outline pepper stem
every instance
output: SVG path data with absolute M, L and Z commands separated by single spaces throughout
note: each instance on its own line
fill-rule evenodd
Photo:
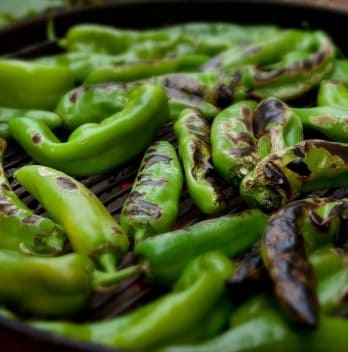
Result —
M 116 261 L 115 256 L 113 253 L 107 252 L 99 256 L 98 261 L 99 266 L 107 273 L 114 273 L 116 270 Z
M 121 281 L 131 277 L 137 274 L 141 271 L 141 267 L 138 265 L 133 265 L 135 266 L 130 266 L 115 272 L 105 272 L 99 271 L 97 270 L 93 272 L 93 285 L 94 287 L 103 286 L 105 287 L 113 285 L 120 282 Z
M 145 237 L 147 233 L 147 229 L 145 228 L 140 228 L 142 229 L 138 229 L 135 233 L 134 240 L 135 238 L 135 245 L 142 241 Z

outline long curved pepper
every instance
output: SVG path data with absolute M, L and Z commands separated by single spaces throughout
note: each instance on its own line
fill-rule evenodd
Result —
M 131 191 L 123 206 L 120 219 L 121 226 L 128 235 L 134 237 L 136 242 L 152 235 L 169 231 L 176 221 L 179 205 L 179 201 L 183 183 L 183 177 L 180 163 L 174 148 L 168 141 L 158 141 L 149 147 L 144 156 Z
M 180 156 L 183 166 L 187 185 L 190 196 L 198 208 L 206 214 L 210 214 L 217 213 L 226 207 L 224 194 L 217 184 L 215 172 L 211 159 L 210 130 L 208 122 L 202 118 L 198 111 L 191 109 L 184 109 L 174 125 L 174 131 L 178 141 L 179 156 Z
M 0 138 L 0 249 L 12 250 L 28 254 L 47 255 L 58 255 L 63 251 L 64 243 L 66 238 L 63 230 L 61 226 L 55 223 L 50 219 L 37 215 L 24 204 L 21 201 L 11 187 L 6 177 L 5 172 L 2 166 L 2 161 L 4 153 L 6 149 L 6 141 Z
M 37 165 L 23 166 L 15 172 L 14 176 L 22 186 L 30 192 L 43 206 L 51 217 L 64 228 L 74 250 L 78 253 L 87 255 L 103 270 L 109 272 L 113 272 L 128 249 L 129 245 L 128 239 L 119 225 L 96 196 L 82 184 L 62 172 L 46 167 Z
M 13 136 L 32 158 L 42 164 L 53 167 L 73 175 L 86 176 L 104 172 L 120 165 L 136 156 L 149 146 L 158 130 L 168 120 L 168 105 L 166 95 L 160 86 L 145 85 L 128 92 L 129 102 L 121 111 L 104 120 L 99 124 L 84 124 L 75 130 L 66 142 L 62 142 L 41 122 L 28 118 L 16 118 L 9 122 L 10 131 Z
M 320 140 L 306 140 L 300 143 L 276 153 L 271 154 L 258 163 L 253 171 L 250 172 L 242 181 L 240 188 L 241 195 L 252 207 L 259 207 L 267 211 L 272 211 L 280 207 L 296 197 L 303 192 L 309 192 L 313 190 L 347 186 L 348 182 L 348 145 Z

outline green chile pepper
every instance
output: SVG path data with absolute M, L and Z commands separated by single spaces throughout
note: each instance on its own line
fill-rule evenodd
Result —
M 36 327 L 82 340 L 97 342 L 122 348 L 135 349 L 152 349 L 156 346 L 165 344 L 200 323 L 201 319 L 217 304 L 224 294 L 224 280 L 233 272 L 233 265 L 227 258 L 218 253 L 208 253 L 193 261 L 185 270 L 176 284 L 172 292 L 128 314 L 105 321 L 95 323 L 79 324 L 59 322 L 36 322 L 32 324 Z
M 0 105 L 8 107 L 27 109 L 37 109 L 50 110 L 54 108 L 60 97 L 73 87 L 74 81 L 73 77 L 68 68 L 59 66 L 51 67 L 37 63 L 17 60 L 0 59 L 0 84 L 2 91 L 0 98 Z
M 51 255 L 56 255 L 61 253 L 64 247 L 65 237 L 63 229 L 51 220 L 34 214 L 30 209 L 26 207 L 17 196 L 15 192 L 11 189 L 2 166 L 2 161 L 4 153 L 6 149 L 6 141 L 0 138 L 0 249 L 12 250 L 28 254 Z
M 107 272 L 113 272 L 116 266 L 127 251 L 129 244 L 127 236 L 123 233 L 122 229 L 96 196 L 83 185 L 69 176 L 59 171 L 47 167 L 35 165 L 31 165 L 22 167 L 15 172 L 14 176 L 18 182 L 34 196 L 43 206 L 54 220 L 63 227 L 71 243 L 74 250 L 78 253 L 88 255 L 95 261 L 96 265 L 100 267 Z
M 226 207 L 224 194 L 217 184 L 214 173 L 214 169 L 211 160 L 211 150 L 209 134 L 210 130 L 208 122 L 195 110 L 191 109 L 184 109 L 174 125 L 174 131 L 178 141 L 179 155 L 182 161 L 186 182 L 191 199 L 200 210 L 206 214 L 214 214 L 224 209 Z
M 348 109 L 348 89 L 343 83 L 335 81 L 324 81 L 320 83 L 320 88 L 318 94 L 317 100 L 318 106 L 323 106 L 321 107 L 328 106 L 339 107 L 343 108 Z
M 158 141 L 148 148 L 144 156 L 136 178 L 131 191 L 123 206 L 120 219 L 121 226 L 128 235 L 134 237 L 136 242 L 154 234 L 162 233 L 170 230 L 177 218 L 179 203 L 183 182 L 183 177 L 180 164 L 174 148 L 168 141 Z
M 256 165 L 255 169 L 248 174 L 242 181 L 240 188 L 241 195 L 252 207 L 259 207 L 267 211 L 271 211 L 276 209 L 290 201 L 303 192 L 308 192 L 319 189 L 324 189 L 332 187 L 338 187 L 347 185 L 348 166 L 347 161 L 348 145 L 320 140 L 306 140 L 300 143 L 276 153 L 274 153 L 265 158 Z
M 64 127 L 69 130 L 73 130 L 86 123 L 99 123 L 104 119 L 122 110 L 129 102 L 125 87 L 119 84 L 111 83 L 103 85 L 80 86 L 70 91 L 60 99 L 56 108 L 56 112 L 62 117 Z
M 253 120 L 254 133 L 257 140 L 257 146 L 259 158 L 262 159 L 270 154 L 299 143 L 303 140 L 302 124 L 298 116 L 285 104 L 279 100 L 274 98 L 269 98 L 262 101 L 258 106 L 254 113 Z
M 348 206 L 347 200 L 331 201 L 327 199 L 305 199 L 288 205 L 274 214 L 269 221 L 262 240 L 262 255 L 267 269 L 274 286 L 278 299 L 287 312 L 297 323 L 312 328 L 317 326 L 319 310 L 318 299 L 316 291 L 316 282 L 313 268 L 305 253 L 323 244 L 339 241 L 342 230 L 346 227 Z M 346 282 L 348 270 L 339 275 Z M 337 284 L 334 289 L 338 289 Z
M 81 176 L 91 175 L 103 172 L 118 166 L 134 157 L 150 145 L 155 134 L 168 118 L 168 107 L 167 100 L 163 91 L 159 86 L 145 85 L 129 92 L 129 102 L 121 111 L 104 120 L 99 124 L 84 124 L 74 131 L 66 142 L 61 142 L 46 125 L 41 122 L 28 118 L 19 118 L 9 121 L 10 130 L 12 135 L 33 159 L 45 165 L 59 169 L 72 175 Z
M 163 59 L 142 60 L 121 64 L 110 64 L 97 67 L 88 74 L 85 82 L 90 84 L 110 82 L 127 82 L 165 74 L 167 73 L 185 71 L 192 71 L 197 70 L 199 66 L 203 64 L 209 57 L 205 55 L 192 54 L 190 55 L 184 55 L 175 57 L 161 58 Z
M 75 254 L 70 254 L 58 257 L 46 258 L 23 255 L 12 251 L 0 250 L 0 262 L 1 268 L 0 275 L 0 279 L 3 284 L 0 289 L 0 302 L 6 304 L 36 315 L 55 316 L 62 316 L 76 312 L 85 306 L 86 301 L 91 292 L 92 286 L 92 282 L 91 278 L 93 266 L 86 256 Z
M 214 250 L 218 250 L 230 257 L 234 256 L 241 253 L 250 247 L 261 238 L 263 231 L 269 217 L 258 210 L 248 210 L 238 214 L 228 215 L 208 220 L 202 221 L 182 229 L 158 235 L 152 238 L 149 238 L 137 244 L 134 251 L 136 255 L 142 257 L 149 265 L 150 273 L 155 280 L 167 283 L 175 280 L 189 262 L 196 257 L 208 251 Z
M 33 110 L 19 109 L 0 107 L 0 138 L 9 139 L 11 136 L 9 131 L 8 122 L 10 120 L 17 117 L 28 117 L 32 118 L 37 119 L 44 122 L 50 129 L 54 129 L 60 127 L 62 123 L 62 118 L 57 114 L 52 112 L 39 110 Z
M 340 59 L 342 60 L 337 60 L 335 61 L 334 70 L 330 77 L 330 80 L 341 82 L 345 84 L 348 84 L 348 60 Z
M 181 345 L 159 349 L 158 352 L 226 352 L 290 351 L 296 351 L 305 349 L 311 351 L 332 351 L 337 352 L 345 350 L 348 343 L 346 331 L 348 327 L 348 323 L 345 319 L 333 318 L 325 316 L 321 316 L 321 324 L 317 331 L 309 331 L 297 330 L 287 323 L 287 322 L 276 308 L 272 300 L 267 297 L 261 295 L 252 298 L 244 304 L 236 311 L 232 314 L 232 325 L 230 329 L 224 333 L 208 341 L 195 345 Z
M 317 131 L 334 141 L 339 142 L 348 143 L 348 109 L 337 106 L 318 106 L 320 107 L 300 108 L 291 108 L 300 119 L 304 127 L 310 129 Z
M 253 125 L 252 118 L 253 112 L 257 105 L 254 101 L 243 101 L 232 105 L 219 113 L 213 121 L 211 128 L 211 135 L 212 157 L 213 163 L 218 173 L 235 187 L 239 186 L 240 180 L 251 171 L 258 161 L 256 145 L 256 140 L 253 133 Z

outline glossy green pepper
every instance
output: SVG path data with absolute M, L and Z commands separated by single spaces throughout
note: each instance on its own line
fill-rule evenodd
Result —
M 327 106 L 333 106 L 348 109 L 348 88 L 342 82 L 332 81 L 324 81 L 320 84 L 320 88 L 318 94 L 317 100 L 318 106 L 324 107 Z
M 186 228 L 158 235 L 155 237 L 147 239 L 137 244 L 134 251 L 136 255 L 142 257 L 149 265 L 150 274 L 155 280 L 166 283 L 170 282 L 176 279 L 183 269 L 191 260 L 200 255 L 212 250 L 218 250 L 230 257 L 234 256 L 241 253 L 250 247 L 261 238 L 263 231 L 269 217 L 258 210 L 248 210 L 241 213 L 224 216 L 199 222 Z
M 183 177 L 180 164 L 174 148 L 168 141 L 158 141 L 149 147 L 144 156 L 131 191 L 123 206 L 120 219 L 121 226 L 128 235 L 134 237 L 136 242 L 152 235 L 169 231 L 176 221 L 183 182 Z
M 335 187 L 346 186 L 348 181 L 347 177 L 348 173 L 348 161 L 347 157 L 348 145 L 320 140 L 306 140 L 300 143 L 276 153 L 271 154 L 259 162 L 256 166 L 242 181 L 240 188 L 241 195 L 252 207 L 259 207 L 267 211 L 271 211 L 276 209 L 293 199 L 303 192 L 308 192 L 319 189 L 323 189 Z
M 348 143 L 348 109 L 337 106 L 318 106 L 320 107 L 298 108 L 291 108 L 300 119 L 304 127 L 313 130 L 317 131 L 334 141 L 339 142 Z
M 9 131 L 8 122 L 10 120 L 17 117 L 28 117 L 36 119 L 44 122 L 50 129 L 54 129 L 60 127 L 62 124 L 62 118 L 57 114 L 52 112 L 39 110 L 33 110 L 19 109 L 0 107 L 0 137 L 2 138 L 9 139 L 11 136 Z
M 256 139 L 253 132 L 253 122 L 252 120 L 253 112 L 257 105 L 254 101 L 243 101 L 234 104 L 220 112 L 213 121 L 211 128 L 211 135 L 212 157 L 213 163 L 218 173 L 236 188 L 238 186 L 242 178 L 250 172 L 259 160 L 257 153 Z
M 9 121 L 10 130 L 12 135 L 33 159 L 45 165 L 59 169 L 72 175 L 85 176 L 100 173 L 112 169 L 133 158 L 149 146 L 160 127 L 168 120 L 168 107 L 167 100 L 163 91 L 159 86 L 145 85 L 129 92 L 129 103 L 119 112 L 104 120 L 99 124 L 84 124 L 75 130 L 66 142 L 61 142 L 46 125 L 41 122 L 28 118 L 19 118 Z
M 198 111 L 191 109 L 184 109 L 174 125 L 174 131 L 178 141 L 178 145 L 179 155 L 183 165 L 187 187 L 191 198 L 197 207 L 206 214 L 214 214 L 224 209 L 226 205 L 224 195 L 222 191 L 219 187 L 215 179 L 214 170 L 211 159 L 210 130 L 208 122 L 200 115 Z
M 56 111 L 62 118 L 64 127 L 69 130 L 73 130 L 86 123 L 98 123 L 110 116 L 120 111 L 128 104 L 129 100 L 126 90 L 126 87 L 119 84 L 112 83 L 103 85 L 80 86 L 70 91 L 61 98 L 57 104 Z
M 163 59 L 142 60 L 121 64 L 116 63 L 97 67 L 88 74 L 85 82 L 88 84 L 92 83 L 119 82 L 127 82 L 165 74 L 168 73 L 186 71 L 188 72 L 197 70 L 199 66 L 203 64 L 209 57 L 205 55 L 192 54 L 188 55 L 183 55 L 175 57 L 161 58 Z
M 3 156 L 6 149 L 6 141 L 0 138 L 0 248 L 29 254 L 48 255 L 56 255 L 61 253 L 64 247 L 65 237 L 63 229 L 51 220 L 37 215 L 24 204 L 21 201 L 16 194 L 11 188 L 2 165 Z
M 86 256 L 75 254 L 70 254 L 60 257 L 46 258 L 23 255 L 12 251 L 0 250 L 0 262 L 1 268 L 0 275 L 0 279 L 3 284 L 0 289 L 0 302 L 6 304 L 36 315 L 53 316 L 62 316 L 76 312 L 83 308 L 92 290 L 92 278 L 93 265 Z
M 0 99 L 0 105 L 8 107 L 27 109 L 37 109 L 50 110 L 54 108 L 60 97 L 73 87 L 74 79 L 68 68 L 59 66 L 51 67 L 37 63 L 17 60 L 0 59 L 0 85 L 2 92 Z
M 53 219 L 63 227 L 74 250 L 78 253 L 90 256 L 101 269 L 110 272 L 115 271 L 115 267 L 120 261 L 128 249 L 129 244 L 127 236 L 123 232 L 120 226 L 96 196 L 82 184 L 75 180 L 71 177 L 59 171 L 47 167 L 35 165 L 31 165 L 22 167 L 15 172 L 14 176 L 18 182 L 34 196 L 42 205 Z
M 128 349 L 152 349 L 156 346 L 163 345 L 184 333 L 192 327 L 200 323 L 201 319 L 217 304 L 224 294 L 224 281 L 233 271 L 233 265 L 227 258 L 218 253 L 208 253 L 193 261 L 185 270 L 176 284 L 172 292 L 126 315 L 101 322 L 81 324 L 58 322 L 36 322 L 32 324 L 36 327 L 85 341 L 91 341 Z

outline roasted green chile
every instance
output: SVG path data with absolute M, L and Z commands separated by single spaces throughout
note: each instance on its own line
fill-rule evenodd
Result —
M 178 141 L 178 145 L 179 155 L 183 165 L 187 187 L 191 198 L 197 207 L 205 214 L 212 214 L 217 213 L 225 208 L 225 198 L 223 192 L 219 187 L 215 178 L 215 172 L 211 159 L 210 128 L 208 122 L 203 118 L 198 111 L 191 109 L 184 109 L 174 125 L 174 131 Z
M 258 210 L 248 210 L 237 214 L 228 215 L 208 220 L 202 221 L 182 229 L 158 235 L 140 242 L 135 248 L 135 254 L 143 259 L 148 263 L 150 275 L 156 280 L 160 282 L 169 283 L 176 279 L 180 274 L 185 266 L 194 258 L 209 251 L 218 250 L 230 257 L 237 255 L 245 251 L 261 238 L 263 232 L 268 219 L 268 216 Z
M 216 252 L 205 254 L 192 262 L 185 270 L 176 284 L 172 292 L 126 315 L 101 322 L 81 324 L 61 322 L 36 322 L 32 324 L 36 327 L 81 340 L 101 343 L 121 348 L 134 349 L 150 349 L 174 341 L 176 337 L 181 335 L 197 325 L 224 296 L 224 281 L 234 271 L 233 264 L 227 258 Z
M 212 157 L 213 163 L 217 171 L 223 178 L 237 188 L 240 183 L 241 179 L 249 173 L 254 167 L 258 161 L 256 138 L 254 137 L 252 116 L 257 104 L 252 101 L 244 101 L 232 105 L 219 113 L 213 121 L 211 128 L 211 135 Z
M 8 122 L 10 120 L 17 117 L 28 117 L 39 120 L 43 122 L 51 129 L 56 129 L 62 125 L 62 118 L 57 114 L 52 112 L 39 110 L 35 110 L 19 109 L 0 107 L 0 138 L 9 139 L 11 136 L 9 131 Z
M 158 141 L 149 147 L 144 156 L 131 191 L 123 206 L 120 219 L 120 222 L 123 229 L 129 236 L 134 237 L 136 242 L 152 235 L 169 231 L 174 224 L 178 213 L 179 203 L 183 182 L 183 177 L 180 164 L 174 148 L 168 141 Z
M 63 122 L 64 127 L 69 130 L 73 130 L 86 123 L 98 123 L 110 116 L 120 111 L 128 104 L 129 99 L 124 85 L 113 83 L 100 85 L 81 86 L 74 89 L 65 94 L 59 101 L 56 108 L 56 113 L 60 115 Z
M 277 209 L 296 197 L 303 192 L 308 192 L 319 189 L 324 189 L 332 187 L 342 187 L 347 185 L 348 179 L 348 145 L 320 140 L 306 140 L 300 143 L 276 153 L 271 154 L 259 162 L 256 166 L 242 181 L 240 188 L 240 192 L 243 198 L 253 207 L 259 207 L 267 211 L 272 211 Z
M 329 106 L 336 107 L 340 107 L 348 110 L 348 89 L 344 83 L 336 81 L 324 81 L 320 83 L 320 88 L 318 94 L 317 100 L 318 106 L 324 107 Z
M 44 166 L 34 165 L 22 167 L 15 172 L 14 176 L 20 184 L 32 194 L 43 206 L 54 220 L 63 227 L 74 250 L 78 253 L 90 256 L 94 261 L 98 267 L 107 272 L 112 272 L 116 270 L 116 266 L 120 261 L 128 249 L 129 243 L 128 239 L 119 225 L 96 196 L 82 184 L 62 172 Z
M 144 85 L 128 93 L 129 102 L 123 109 L 98 124 L 87 123 L 74 130 L 66 142 L 61 142 L 44 123 L 28 118 L 16 118 L 9 122 L 10 130 L 12 135 L 32 158 L 44 165 L 59 169 L 69 174 L 79 176 L 86 176 L 104 172 L 120 165 L 136 156 L 150 145 L 159 128 L 168 120 L 168 106 L 166 97 L 161 87 L 150 85 Z
M 64 247 L 65 237 L 62 227 L 47 218 L 37 215 L 24 204 L 21 201 L 11 187 L 6 177 L 5 172 L 2 166 L 2 162 L 6 146 L 6 141 L 0 138 L 0 249 L 12 250 L 28 254 L 49 255 L 56 255 L 61 253 Z
M 17 60 L 0 59 L 0 85 L 2 92 L 0 99 L 0 106 L 24 109 L 35 109 L 50 110 L 54 108 L 60 97 L 73 87 L 74 81 L 72 74 L 66 67 L 56 66 L 51 67 L 37 63 Z

